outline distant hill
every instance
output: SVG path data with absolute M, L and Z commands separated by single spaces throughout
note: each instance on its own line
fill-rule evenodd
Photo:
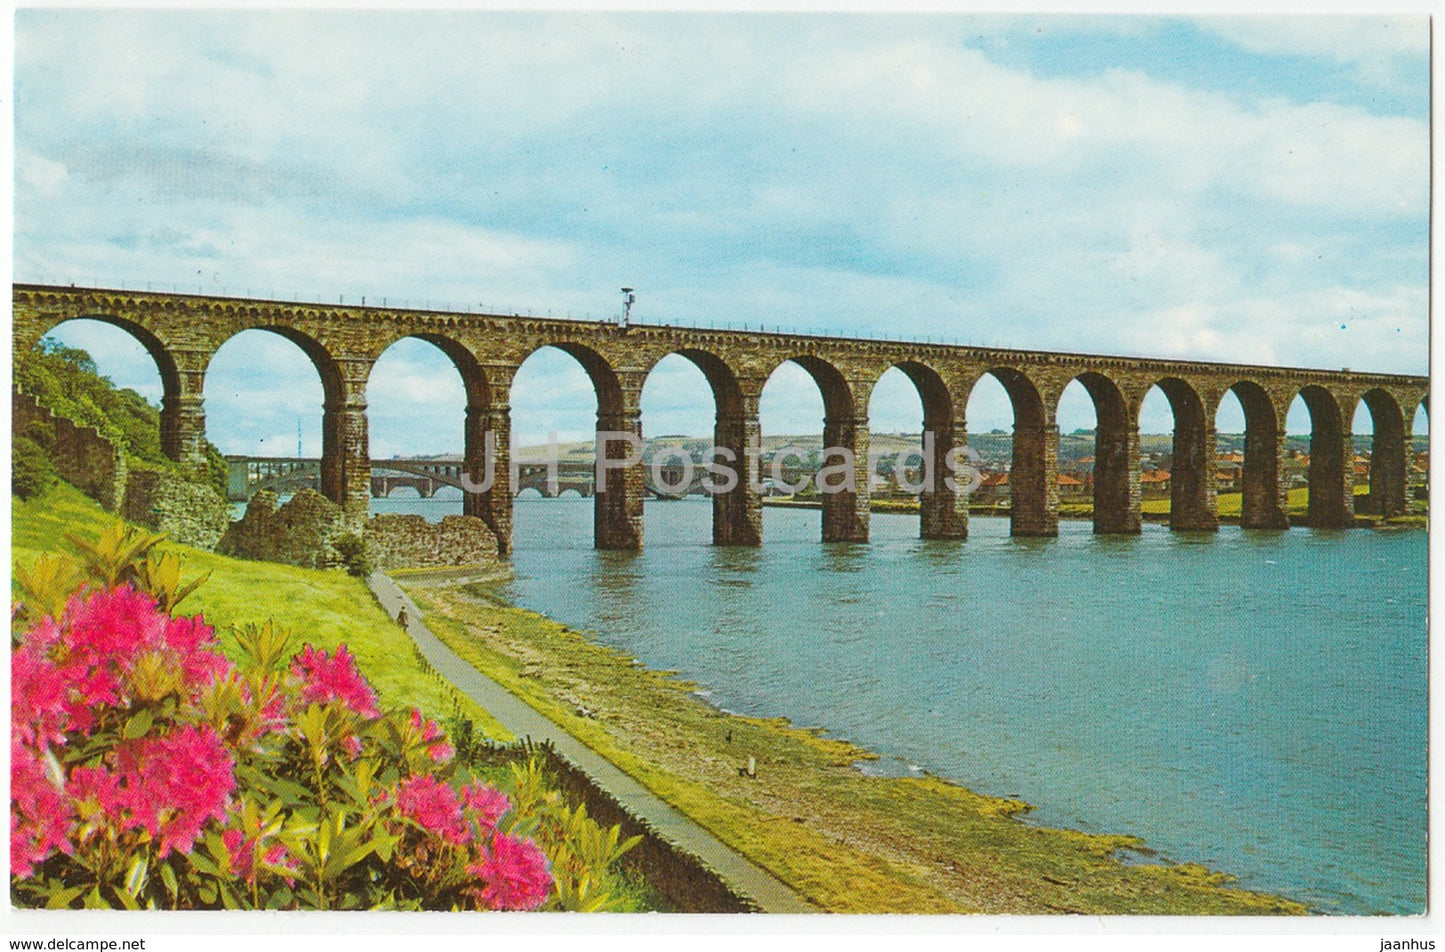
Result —
M 1012 434 L 1005 432 L 969 433 L 968 443 L 982 458 L 985 464 L 1001 468 L 1012 460 Z M 659 452 L 704 453 L 712 444 L 710 437 L 667 435 L 644 438 L 644 459 L 649 461 Z M 822 450 L 822 435 L 765 435 L 761 441 L 764 459 L 785 448 L 801 449 L 804 456 L 810 450 Z M 1092 430 L 1060 434 L 1059 457 L 1061 465 L 1093 455 L 1095 438 Z M 885 456 L 916 449 L 921 444 L 921 434 L 870 434 L 870 451 Z M 594 459 L 594 444 L 590 441 L 558 444 L 559 458 L 565 462 L 589 463 Z M 1171 433 L 1140 435 L 1141 456 L 1172 454 L 1173 437 Z M 1243 452 L 1244 434 L 1219 433 L 1216 440 L 1219 453 Z M 513 456 L 517 461 L 544 460 L 548 448 L 544 445 L 513 448 Z M 1286 438 L 1287 451 L 1306 453 L 1309 447 L 1309 437 L 1291 435 Z M 1368 454 L 1372 445 L 1371 435 L 1356 435 L 1354 439 L 1355 453 Z M 1416 437 L 1416 443 L 1423 448 L 1429 445 L 1426 437 Z

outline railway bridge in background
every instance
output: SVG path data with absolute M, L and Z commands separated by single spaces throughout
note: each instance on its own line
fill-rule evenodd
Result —
M 320 489 L 321 458 L 228 455 L 228 502 L 248 501 L 259 490 L 291 494 L 305 488 Z M 371 460 L 370 494 L 374 498 L 387 498 L 397 488 L 411 488 L 422 498 L 431 498 L 442 486 L 467 491 L 463 459 L 456 458 L 416 457 Z M 514 494 L 530 488 L 549 498 L 571 491 L 587 498 L 594 494 L 595 470 L 594 464 L 562 461 L 551 467 L 546 462 L 514 462 L 510 481 Z M 663 465 L 655 475 L 649 466 L 644 491 L 655 498 L 670 499 L 703 492 L 702 475 L 697 469 L 690 474 L 678 464 Z
M 463 468 L 482 484 L 489 444 L 495 447 L 493 477 L 487 491 L 466 494 L 463 511 L 486 521 L 507 553 L 512 533 L 509 403 L 513 378 L 524 360 L 540 347 L 556 346 L 582 363 L 597 393 L 597 431 L 642 434 L 641 392 L 651 367 L 670 353 L 690 359 L 709 380 L 716 407 L 714 445 L 732 452 L 743 472 L 734 489 L 713 497 L 713 542 L 752 546 L 761 544 L 761 478 L 745 449 L 759 440 L 759 398 L 769 376 L 782 362 L 795 361 L 816 381 L 825 402 L 824 445 L 852 451 L 853 490 L 823 495 L 822 536 L 826 542 L 869 539 L 868 400 L 876 381 L 889 368 L 900 368 L 918 388 L 936 472 L 944 472 L 949 451 L 967 444 L 967 398 L 981 377 L 993 374 L 1007 391 L 1014 415 L 1011 529 L 1015 535 L 1055 536 L 1058 525 L 1058 429 L 1054 418 L 1064 387 L 1077 379 L 1091 396 L 1097 416 L 1094 479 L 1094 529 L 1101 533 L 1137 533 L 1141 526 L 1138 410 L 1156 384 L 1168 398 L 1174 417 L 1170 526 L 1181 531 L 1217 529 L 1214 412 L 1229 391 L 1237 395 L 1246 419 L 1241 524 L 1258 529 L 1289 526 L 1282 472 L 1286 416 L 1296 395 L 1303 398 L 1311 418 L 1308 525 L 1339 528 L 1353 523 L 1355 477 L 1351 432 L 1357 405 L 1367 405 L 1375 433 L 1368 477 L 1373 510 L 1383 515 L 1403 511 L 1406 497 L 1407 439 L 1428 395 L 1428 377 L 1327 370 L 662 326 L 634 325 L 367 306 L 302 304 L 238 298 L 15 284 L 13 288 L 13 346 L 23 351 L 66 320 L 85 318 L 114 324 L 134 334 L 156 361 L 163 384 L 161 445 L 176 460 L 199 459 L 205 434 L 203 383 L 210 359 L 229 338 L 249 328 L 272 331 L 296 343 L 314 361 L 323 385 L 323 452 L 317 467 L 321 492 L 358 518 L 365 518 L 373 491 L 373 461 L 369 454 L 366 389 L 373 364 L 392 343 L 409 336 L 432 342 L 451 358 L 466 386 Z M 595 498 L 594 542 L 600 548 L 640 548 L 646 468 L 640 463 L 622 469 Z M 920 497 L 922 537 L 966 538 L 967 496 L 940 482 Z M 615 463 L 628 459 L 629 440 L 599 442 L 599 456 Z

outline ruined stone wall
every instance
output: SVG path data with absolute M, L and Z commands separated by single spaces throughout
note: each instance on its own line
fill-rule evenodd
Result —
M 39 429 L 44 429 L 43 443 L 61 476 L 112 512 L 120 512 L 126 492 L 127 468 L 123 453 L 119 447 L 93 427 L 79 425 L 41 406 L 33 396 L 17 388 L 12 388 L 12 433 L 24 435 Z
M 483 520 L 473 516 L 448 515 L 439 523 L 430 523 L 420 515 L 382 514 L 368 519 L 364 531 L 367 553 L 374 567 L 384 569 L 415 567 L 438 567 L 489 564 L 496 563 L 498 556 L 496 537 Z
M 213 550 L 231 523 L 229 506 L 213 486 L 187 480 L 174 473 L 153 469 L 134 469 L 128 474 L 121 514 L 126 520 L 165 533 L 178 543 Z
M 498 557 L 496 537 L 481 519 L 470 516 L 449 516 L 436 525 L 417 515 L 385 514 L 360 522 L 318 492 L 309 489 L 299 492 L 282 506 L 274 493 L 265 490 L 254 495 L 242 519 L 232 524 L 216 548 L 223 553 L 248 558 L 318 568 L 341 566 L 344 561 L 336 546 L 341 537 L 360 535 L 364 541 L 366 556 L 375 568 L 442 567 L 496 563 Z
M 297 493 L 284 505 L 278 504 L 277 496 L 269 491 L 258 492 L 252 498 L 241 520 L 232 523 L 217 545 L 217 551 L 239 557 L 315 568 L 332 567 L 342 563 L 334 547 L 335 539 L 355 529 L 338 506 L 314 490 L 306 489 Z

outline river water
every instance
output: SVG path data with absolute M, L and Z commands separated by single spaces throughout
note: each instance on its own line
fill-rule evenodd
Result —
M 1005 519 L 974 518 L 967 542 L 920 542 L 916 516 L 874 514 L 871 545 L 821 544 L 818 511 L 767 509 L 761 549 L 722 549 L 709 546 L 711 510 L 706 499 L 647 504 L 642 553 L 598 552 L 591 547 L 592 500 L 521 498 L 515 509 L 515 579 L 500 587 L 505 597 L 705 686 L 708 700 L 729 710 L 819 727 L 882 754 L 877 771 L 926 770 L 986 793 L 1019 797 L 1037 806 L 1031 822 L 1139 836 L 1165 859 L 1202 863 L 1237 876 L 1241 884 L 1297 898 L 1326 913 L 1420 913 L 1426 899 L 1427 539 L 1425 532 L 1326 531 L 1175 533 L 1151 524 L 1137 537 L 1094 537 L 1087 522 L 1064 522 L 1057 540 L 1012 540 Z M 456 502 L 380 500 L 376 508 L 438 514 L 459 508 Z

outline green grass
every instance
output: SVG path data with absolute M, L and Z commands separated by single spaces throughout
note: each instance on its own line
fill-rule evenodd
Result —
M 199 549 L 164 543 L 181 556 L 186 578 L 210 572 L 210 578 L 180 606 L 184 614 L 200 614 L 216 629 L 224 648 L 230 646 L 230 626 L 271 619 L 291 632 L 295 651 L 305 642 L 330 650 L 345 643 L 375 689 L 382 707 L 418 707 L 432 717 L 464 716 L 471 719 L 479 733 L 503 742 L 514 738 L 502 725 L 426 666 L 413 649 L 413 643 L 378 605 L 362 581 L 338 571 L 317 570 L 231 558 Z M 41 553 L 71 550 L 65 534 L 92 537 L 117 519 L 75 488 L 62 482 L 26 503 L 12 496 L 12 559 L 29 567 Z
M 1242 492 L 1222 492 L 1217 494 L 1217 514 L 1222 518 L 1239 518 L 1242 513 Z M 1308 488 L 1295 488 L 1287 491 L 1287 511 L 1290 516 L 1302 518 L 1308 514 Z M 1148 515 L 1168 515 L 1171 510 L 1171 502 L 1168 496 L 1162 498 L 1146 499 L 1141 502 L 1141 513 Z M 1361 494 L 1357 486 L 1356 495 Z

